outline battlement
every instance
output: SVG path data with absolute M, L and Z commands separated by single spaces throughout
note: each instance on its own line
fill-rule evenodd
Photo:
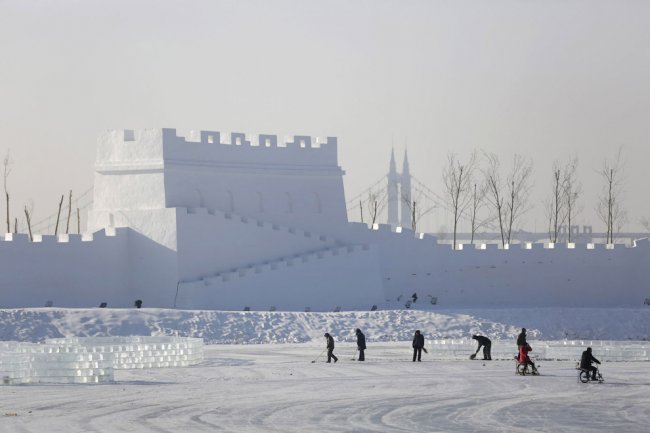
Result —
M 285 136 L 284 139 L 279 141 L 277 135 L 269 134 L 249 134 L 238 132 L 223 133 L 218 131 L 192 131 L 186 136 L 178 136 L 176 129 L 165 128 L 163 130 L 163 142 L 166 144 L 195 144 L 212 145 L 217 144 L 229 146 L 272 148 L 279 148 L 290 149 L 294 148 L 307 149 L 326 149 L 329 147 L 336 147 L 337 143 L 337 137 L 328 137 L 324 138 L 301 135 Z M 135 135 L 134 130 L 128 133 Z M 125 130 L 126 137 L 128 130 Z
M 556 251 L 560 253 L 564 252 L 595 251 L 614 252 L 619 253 L 630 250 L 640 248 L 646 249 L 650 248 L 650 238 L 635 239 L 631 245 L 619 244 L 610 244 L 588 243 L 581 244 L 573 243 L 527 242 L 508 244 L 504 246 L 498 243 L 489 243 L 477 242 L 473 244 L 469 243 L 458 243 L 456 249 L 453 249 L 452 244 L 439 242 L 435 236 L 423 233 L 417 233 L 406 227 L 393 227 L 388 224 L 373 224 L 369 226 L 363 223 L 349 223 L 374 234 L 363 238 L 370 241 L 374 239 L 385 241 L 390 238 L 411 241 L 427 241 L 432 247 L 447 250 L 451 253 L 459 255 L 470 254 L 475 251 L 489 255 L 498 251 L 501 254 L 517 254 L 530 251 L 554 253 Z
M 180 136 L 174 128 L 134 130 L 128 129 L 106 131 L 98 140 L 96 167 L 98 171 L 162 170 L 166 165 L 209 165 L 230 166 L 236 164 L 238 168 L 256 166 L 285 166 L 336 167 L 340 173 L 337 163 L 337 137 L 318 138 L 307 135 L 286 136 L 282 139 L 272 134 L 246 134 L 241 132 L 199 131 L 192 131 L 185 136 Z
M 127 228 L 120 228 L 108 227 L 94 233 L 49 235 L 41 234 L 34 234 L 31 241 L 27 233 L 7 233 L 0 237 L 0 247 L 4 247 L 9 248 L 13 245 L 28 245 L 33 248 L 37 248 L 42 245 L 69 244 L 74 245 L 84 243 L 101 242 L 105 240 L 117 239 L 118 237 L 121 239 L 127 237 Z

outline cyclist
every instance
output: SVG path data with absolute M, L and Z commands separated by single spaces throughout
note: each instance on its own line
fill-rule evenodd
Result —
M 588 347 L 582 354 L 580 364 L 580 368 L 588 372 L 591 372 L 591 380 L 597 380 L 596 374 L 598 370 L 596 366 L 592 366 L 592 361 L 600 365 L 600 361 L 595 358 L 592 354 L 592 348 Z

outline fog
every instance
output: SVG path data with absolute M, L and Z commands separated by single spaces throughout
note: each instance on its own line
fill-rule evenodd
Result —
M 596 232 L 606 228 L 594 211 L 603 184 L 597 171 L 622 148 L 625 185 L 621 198 L 629 219 L 623 230 L 642 230 L 640 218 L 650 217 L 647 164 L 650 154 L 650 3 L 646 1 L 267 1 L 50 1 L 0 0 L 0 154 L 9 151 L 13 164 L 8 181 L 12 218 L 19 217 L 19 229 L 24 230 L 23 206 L 32 205 L 34 222 L 56 213 L 61 194 L 79 194 L 91 188 L 96 137 L 103 129 L 164 127 L 261 133 L 331 135 L 339 138 L 339 161 L 345 171 L 346 198 L 352 199 L 386 174 L 392 147 L 399 167 L 407 147 L 413 175 L 430 189 L 442 195 L 442 172 L 449 152 L 456 152 L 462 160 L 475 148 L 498 154 L 505 166 L 516 152 L 533 160 L 535 173 L 529 211 L 520 222 L 523 229 L 542 231 L 547 227 L 542 202 L 551 192 L 551 164 L 577 157 L 584 191 L 577 223 L 593 225 Z M 439 209 L 423 220 L 422 229 L 435 232 L 450 224 L 447 213 Z M 353 201 L 349 218 L 359 219 Z

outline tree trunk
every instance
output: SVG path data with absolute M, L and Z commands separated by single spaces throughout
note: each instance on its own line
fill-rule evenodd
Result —
M 26 206 L 24 212 L 25 212 L 28 229 L 30 240 L 31 241 L 33 242 L 33 236 L 32 232 L 31 227 L 30 215 L 28 210 Z
M 6 198 L 6 219 L 7 229 L 7 233 L 11 233 L 10 222 L 9 200 L 9 196 L 8 192 L 5 192 Z
M 66 229 L 66 234 L 70 233 L 69 232 L 69 228 L 71 213 L 71 204 L 72 194 L 72 190 L 70 190 L 69 195 L 69 205 L 67 218 Z
M 360 216 L 362 224 L 364 222 L 363 211 L 363 205 L 361 200 L 359 201 L 360 209 Z
M 63 201 L 64 199 L 64 195 L 62 195 L 61 198 L 58 209 L 56 224 L 55 229 L 55 233 L 53 234 L 57 235 L 58 233 L 58 227 L 60 218 L 60 214 L 62 206 Z
M 417 223 L 416 216 L 416 203 L 417 202 L 413 201 L 412 212 L 412 228 L 415 233 L 416 229 L 416 225 Z

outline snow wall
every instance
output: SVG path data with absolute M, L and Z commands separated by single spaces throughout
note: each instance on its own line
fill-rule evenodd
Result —
M 9 236 L 1 242 L 0 307 L 41 307 L 48 301 L 63 307 L 96 306 L 105 301 L 112 307 L 130 307 L 137 298 L 150 307 L 197 309 L 330 311 L 338 308 L 365 310 L 417 294 L 421 300 L 434 301 L 441 307 L 580 307 L 640 306 L 650 295 L 650 246 L 647 240 L 637 241 L 633 249 L 620 246 L 523 244 L 500 249 L 492 245 L 453 250 L 435 239 L 403 228 L 392 232 L 388 225 L 368 226 L 347 221 L 342 177 L 345 172 L 337 165 L 337 139 L 293 136 L 281 141 L 274 135 L 251 136 L 205 131 L 180 138 L 174 129 L 108 131 L 98 139 L 93 208 L 88 215 L 88 227 L 94 236 L 59 238 L 44 236 L 31 243 L 25 234 Z

